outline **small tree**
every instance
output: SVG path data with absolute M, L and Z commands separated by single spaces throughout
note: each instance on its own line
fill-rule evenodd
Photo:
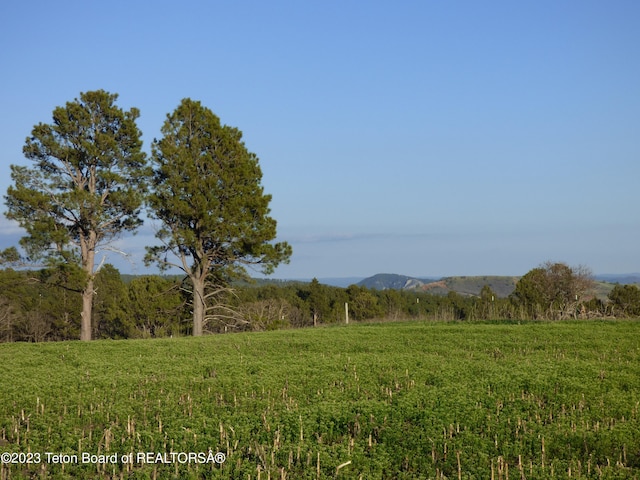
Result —
M 26 261 L 32 263 L 65 264 L 79 270 L 83 277 L 81 327 L 80 339 L 90 341 L 92 330 L 91 320 L 94 291 L 95 261 L 97 251 L 126 231 L 134 231 L 141 223 L 139 215 L 149 171 L 146 165 L 146 157 L 142 150 L 141 134 L 134 122 L 139 115 L 137 108 L 126 112 L 115 105 L 117 95 L 98 90 L 79 94 L 81 98 L 53 110 L 53 124 L 36 124 L 23 149 L 26 158 L 34 162 L 32 167 L 11 165 L 11 175 L 14 185 L 9 188 L 5 197 L 7 208 L 6 218 L 16 220 L 28 233 L 20 242 L 27 254 Z M 14 248 L 1 255 L 4 260 L 16 260 Z
M 479 303 L 478 301 L 479 310 L 478 314 L 481 319 L 495 319 L 493 318 L 496 314 L 495 305 L 495 301 L 497 296 L 495 292 L 491 289 L 489 285 L 484 285 L 481 290 L 479 294 Z
M 614 315 L 619 312 L 623 316 L 640 316 L 640 288 L 636 285 L 615 285 L 612 291 L 609 293 L 608 298 L 611 302 Z
M 129 306 L 127 285 L 123 282 L 119 271 L 112 264 L 105 264 L 96 275 L 94 287 L 95 291 L 95 297 L 93 311 L 93 338 L 109 338 L 114 339 L 129 338 L 132 328 L 132 323 Z
M 313 326 L 317 326 L 319 321 L 324 319 L 329 315 L 330 309 L 329 300 L 326 292 L 326 288 L 314 277 L 310 283 L 307 292 L 306 299 L 312 318 Z
M 546 262 L 539 267 L 532 269 L 519 280 L 511 297 L 516 303 L 525 307 L 533 317 L 565 318 L 571 316 L 576 316 L 578 303 L 583 301 L 586 294 L 592 289 L 594 284 L 591 272 L 587 267 L 581 266 L 573 268 L 563 263 Z
M 139 338 L 158 337 L 181 334 L 181 324 L 184 319 L 184 301 L 178 282 L 155 275 L 138 277 L 132 280 L 128 286 L 129 308 L 127 317 L 128 323 L 128 335 Z
M 238 129 L 221 124 L 219 118 L 209 109 L 190 99 L 183 99 L 174 112 L 168 116 L 162 128 L 163 137 L 152 144 L 152 157 L 155 167 L 154 190 L 149 200 L 152 216 L 162 221 L 162 226 L 157 234 L 163 245 L 148 248 L 146 263 L 155 262 L 162 268 L 177 267 L 186 273 L 192 285 L 193 335 L 202 335 L 211 297 L 226 291 L 232 278 L 245 275 L 247 265 L 259 265 L 264 273 L 271 273 L 279 263 L 288 261 L 292 250 L 287 243 L 270 243 L 276 236 L 276 221 L 268 215 L 271 196 L 264 194 L 261 184 L 262 173 L 256 155 L 248 151 L 242 141 L 242 134 Z
M 384 309 L 379 303 L 378 298 L 372 290 L 370 290 L 365 287 L 356 285 L 351 285 L 345 290 L 349 296 L 349 301 L 348 299 L 350 316 L 355 320 L 363 320 L 382 317 L 385 314 Z

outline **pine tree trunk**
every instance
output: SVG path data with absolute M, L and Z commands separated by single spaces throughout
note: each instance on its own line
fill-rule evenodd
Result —
M 85 341 L 90 341 L 92 338 L 92 323 L 91 319 L 92 315 L 92 309 L 94 289 L 94 283 L 91 277 L 87 282 L 86 286 L 82 293 L 82 302 L 81 325 L 80 340 Z
M 95 249 L 97 241 L 97 237 L 96 233 L 92 231 L 89 236 L 81 239 L 81 254 L 82 268 L 86 274 L 87 279 L 84 290 L 82 292 L 82 302 L 81 323 L 80 340 L 89 342 L 92 338 L 92 311 L 94 291 L 94 282 L 93 271 L 95 263 Z
M 204 297 L 205 293 L 205 280 L 196 277 L 192 277 L 193 287 L 193 336 L 201 336 L 203 332 L 205 309 Z

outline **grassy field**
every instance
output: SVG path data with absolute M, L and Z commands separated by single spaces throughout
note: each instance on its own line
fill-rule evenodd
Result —
M 179 478 L 294 479 L 361 478 L 538 479 L 559 478 L 628 479 L 640 477 L 640 321 L 513 324 L 393 323 L 171 339 L 0 345 L 0 478 Z

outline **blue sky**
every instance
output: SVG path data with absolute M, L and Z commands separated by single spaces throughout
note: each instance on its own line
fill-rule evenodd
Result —
M 548 260 L 587 265 L 596 273 L 640 272 L 640 54 L 640 3 L 636 1 L 331 1 L 104 1 L 28 1 L 0 3 L 0 191 L 7 192 L 10 164 L 25 164 L 21 149 L 34 124 L 51 121 L 51 111 L 87 90 L 102 89 L 118 94 L 121 108 L 138 107 L 147 152 L 165 117 L 185 96 L 203 102 L 225 123 L 242 129 L 246 146 L 260 157 L 265 191 L 273 195 L 272 215 L 278 222 L 279 239 L 288 241 L 295 250 L 290 264 L 276 269 L 275 278 L 363 276 L 384 272 L 421 276 L 470 275 L 520 275 Z M 148 224 L 134 237 L 123 237 L 116 246 L 132 254 L 128 262 L 111 255 L 106 259 L 124 271 L 148 273 L 141 260 L 144 245 L 153 243 L 153 225 Z M 20 231 L 3 217 L 0 221 L 0 249 L 17 243 Z

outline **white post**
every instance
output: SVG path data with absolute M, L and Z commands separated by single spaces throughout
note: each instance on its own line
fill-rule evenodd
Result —
M 345 302 L 345 323 L 348 324 L 349 322 L 349 315 L 348 304 L 349 303 Z

